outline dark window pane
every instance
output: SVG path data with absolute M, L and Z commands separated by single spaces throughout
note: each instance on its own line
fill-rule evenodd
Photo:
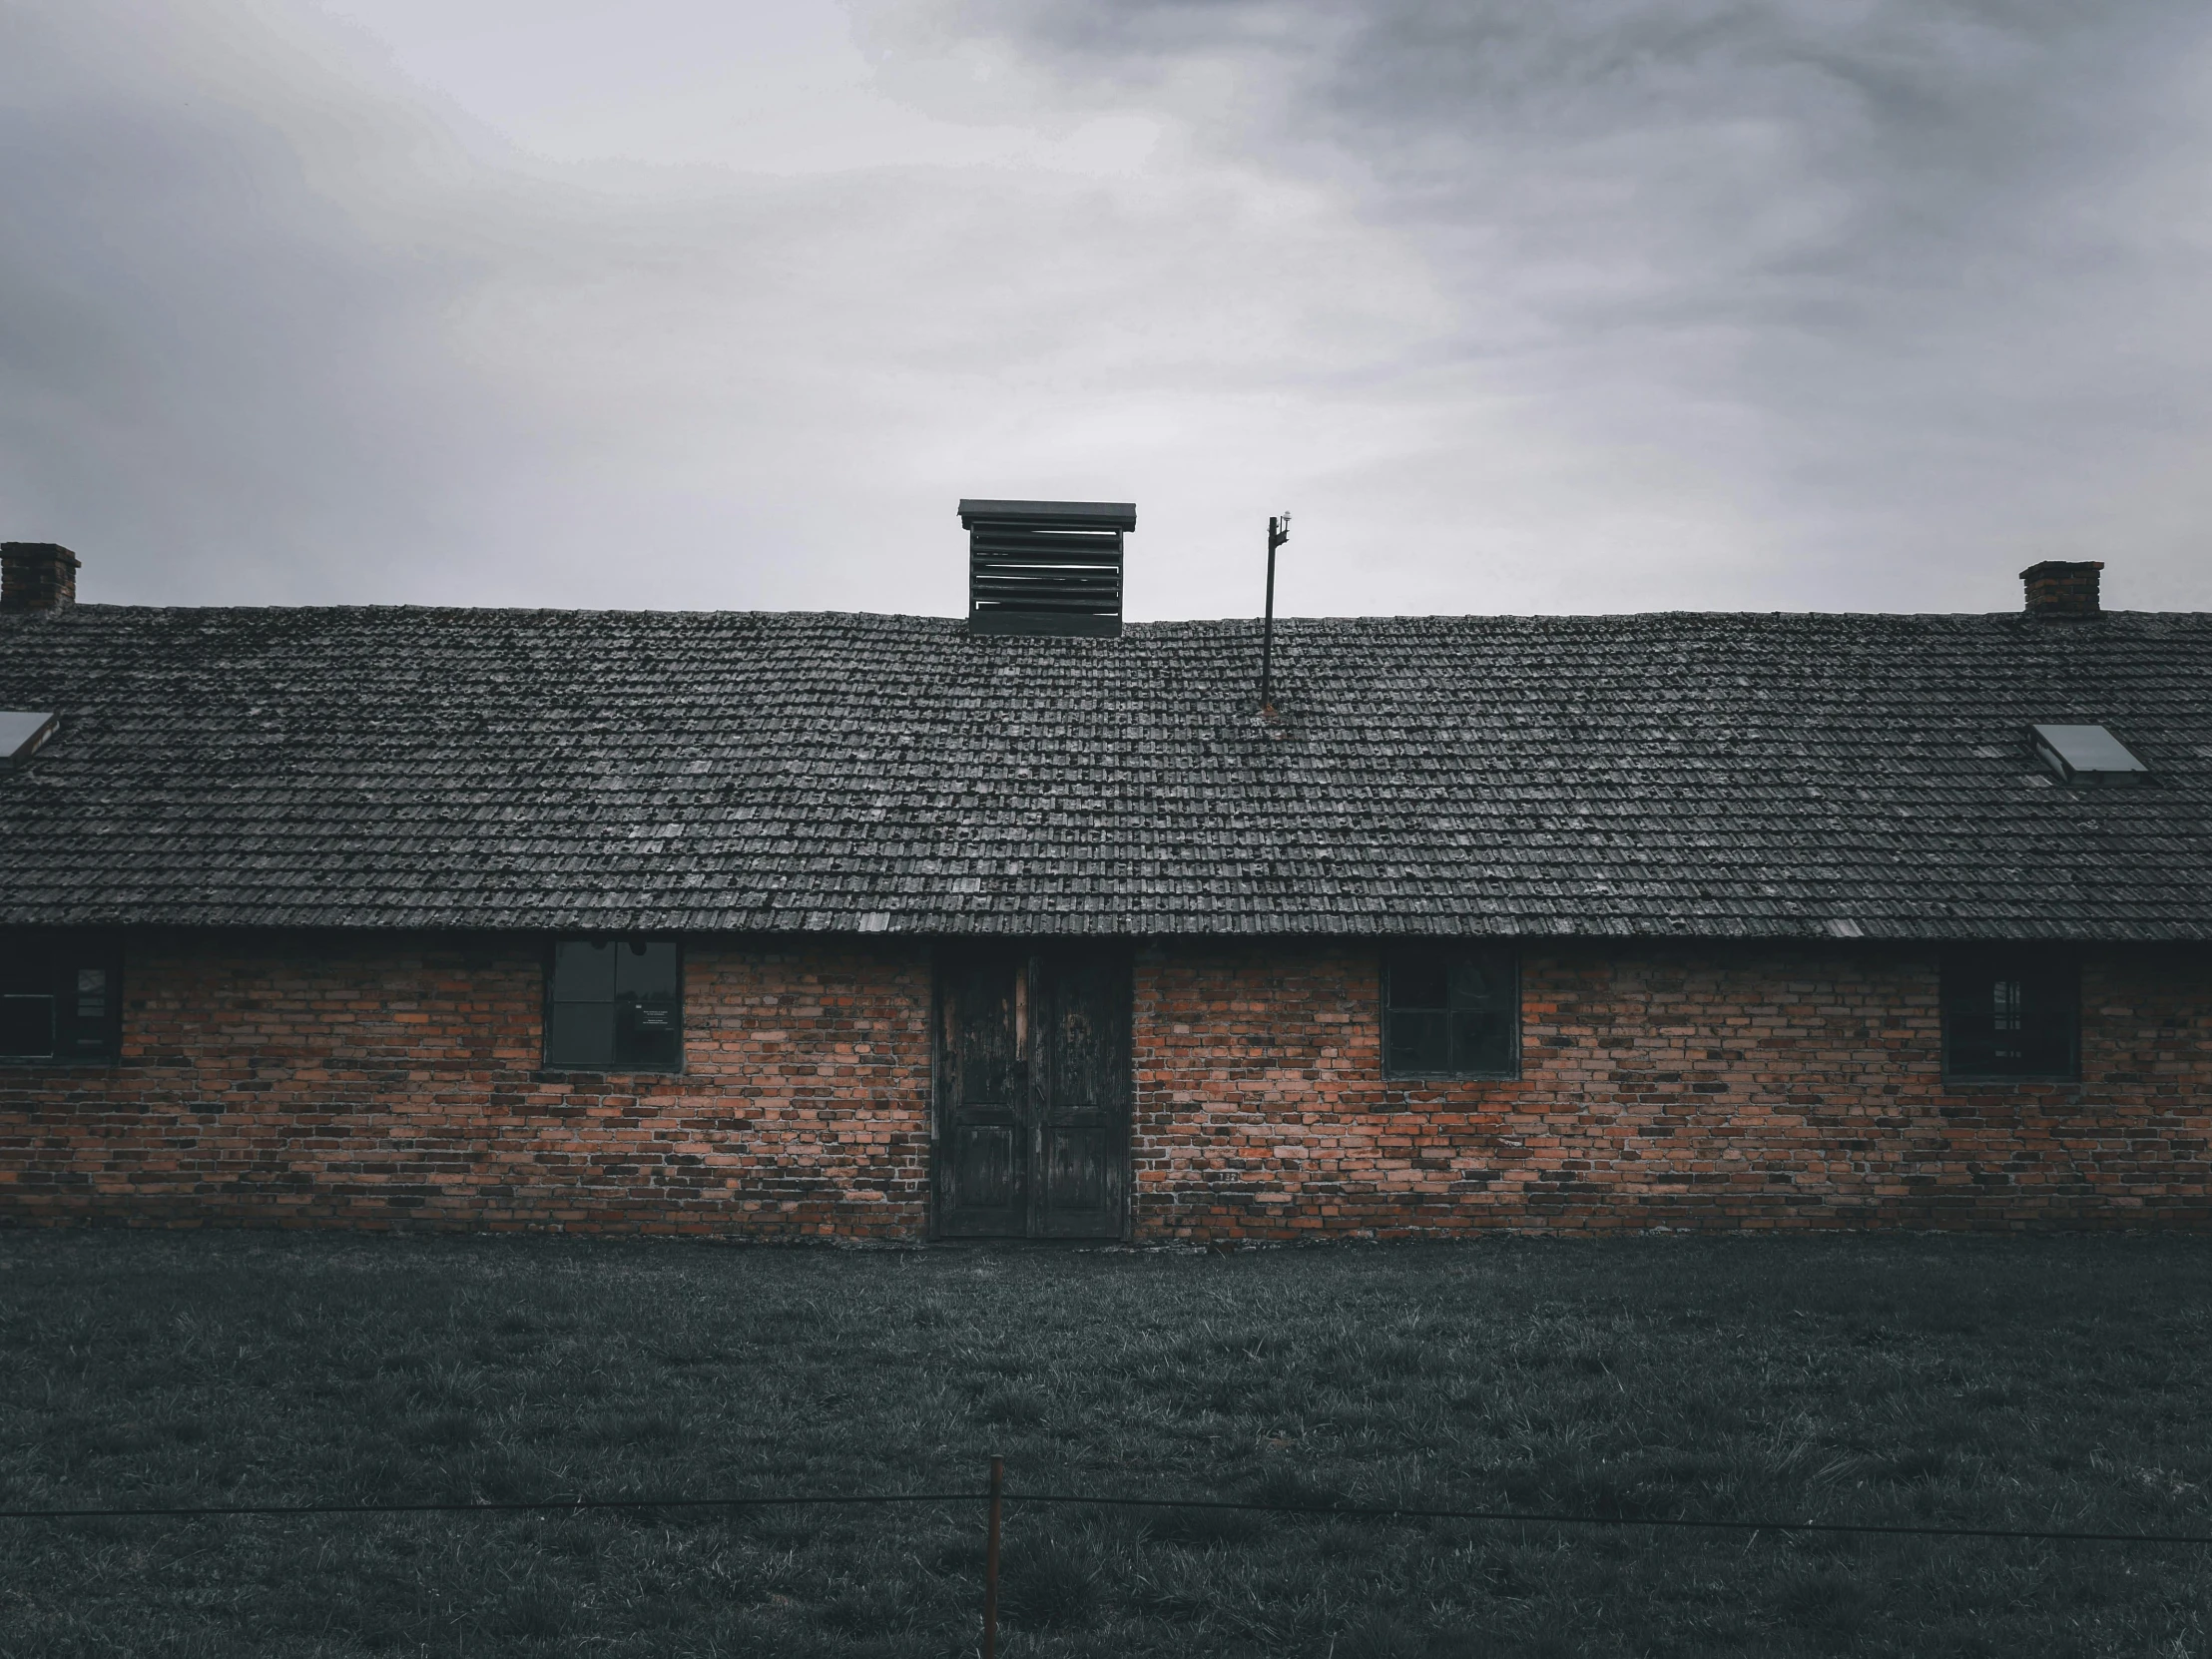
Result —
M 1442 1011 L 1418 1012 L 1393 1009 L 1388 1018 L 1386 1066 L 1392 1073 L 1447 1073 L 1451 1068 L 1450 1043 L 1450 1016 Z
M 564 940 L 555 947 L 553 998 L 556 1002 L 610 1002 L 614 999 L 617 948 L 614 944 Z
M 570 941 L 556 943 L 547 1035 L 547 1064 L 588 1069 L 679 1067 L 682 1055 L 679 953 L 674 941 Z
M 678 974 L 676 944 L 665 940 L 622 944 L 614 947 L 615 973 L 614 987 L 617 994 L 628 993 L 643 998 L 656 998 L 673 1003 L 677 994 Z
M 0 1057 L 31 1058 L 51 1056 L 54 1051 L 54 998 L 50 995 L 13 993 L 0 996 Z
M 2020 980 L 2008 978 L 1995 980 L 1989 987 L 1988 1001 L 1990 1006 L 1992 1029 L 1998 1032 L 2012 1032 L 2021 1030 L 2024 1004 L 2023 985 Z
M 667 941 L 645 941 L 620 944 L 616 953 L 617 1014 L 616 1019 L 616 1053 L 617 1063 L 659 1067 L 675 1065 L 678 1059 L 680 1018 L 676 945 Z
M 76 1012 L 78 1020 L 96 1022 L 105 1020 L 107 1008 L 108 975 L 103 967 L 79 967 L 75 974 Z
M 1943 978 L 1943 1030 L 1946 1071 L 1959 1077 L 2070 1079 L 2078 1069 L 2078 969 L 2070 962 L 2022 952 L 1961 954 L 1945 960 Z
M 2022 1046 L 2019 1064 L 2021 1075 L 2069 1080 L 2077 1071 L 2073 1034 L 2054 1022 L 2038 1030 L 2031 1032 Z
M 1456 1010 L 1450 1014 L 1452 1037 L 1452 1061 L 1450 1069 L 1457 1072 L 1502 1072 L 1510 1070 L 1512 1065 L 1511 1030 L 1500 1011 L 1493 1008 L 1476 1011 Z
M 1496 1007 L 1505 993 L 1509 966 L 1488 958 L 1470 957 L 1453 962 L 1450 974 L 1449 1006 L 1455 1010 L 1487 1009 Z
M 1445 957 L 1423 953 L 1405 955 L 1392 962 L 1388 974 L 1390 1007 L 1409 1009 L 1443 1009 L 1448 1003 L 1449 963 Z
M 679 1037 L 673 1009 L 661 1002 L 646 1003 L 626 1000 L 616 1006 L 615 1041 L 616 1061 L 620 1064 L 671 1068 L 677 1061 Z
M 1518 990 L 1515 954 L 1510 948 L 1471 947 L 1448 950 L 1421 948 L 1392 953 L 1386 963 L 1387 998 L 1384 1013 L 1384 1065 L 1389 1074 L 1442 1076 L 1513 1075 L 1517 1064 Z
M 113 1058 L 116 1049 L 118 1004 L 118 963 L 81 940 L 45 940 L 0 943 L 0 1057 L 19 1059 L 49 1058 L 70 1062 Z
M 1453 1070 L 1464 1073 L 1509 1073 L 1515 1068 L 1518 1013 L 1518 991 L 1515 959 L 1508 950 L 1471 951 L 1454 960 L 1451 987 L 1453 1018 Z
M 551 1008 L 547 1040 L 547 1060 L 550 1065 L 602 1069 L 615 1062 L 614 1006 L 612 1002 L 555 1002 Z

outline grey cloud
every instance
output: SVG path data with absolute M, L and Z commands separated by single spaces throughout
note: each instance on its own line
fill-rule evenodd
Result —
M 347 35 L 288 4 L 0 4 L 0 531 L 79 545 L 91 597 L 956 608 L 958 494 L 1136 495 L 1143 513 L 1131 590 L 1139 614 L 1218 614 L 1254 603 L 1253 530 L 1279 505 L 1301 514 L 1284 593 L 1290 610 L 1620 608 L 1653 605 L 2009 606 L 2015 568 L 2047 553 L 2107 556 L 2121 601 L 2201 604 L 2212 386 L 2206 298 L 2207 20 L 2182 5 L 1772 4 L 1472 5 L 905 0 L 859 13 L 883 86 L 930 114 L 1065 135 L 1099 114 L 1156 125 L 1150 161 L 1092 177 L 1044 166 L 861 166 L 811 175 L 534 161 Z
M 2212 501 L 2187 464 L 2212 435 L 2207 248 L 2179 228 L 2204 222 L 2212 14 L 2167 0 L 2090 7 L 2056 4 L 1565 0 L 1556 5 L 1227 0 L 1215 4 L 965 0 L 927 13 L 945 33 L 1002 38 L 1080 101 L 1173 103 L 1217 150 L 1260 168 L 1330 183 L 1374 232 L 1415 241 L 1460 310 L 1436 348 L 1582 449 L 1593 493 L 1634 491 L 1639 466 L 1703 487 L 1693 517 L 1727 503 L 1771 557 L 1728 578 L 1746 597 L 1817 603 L 2003 603 L 2012 562 L 2055 552 L 2110 555 L 2121 590 L 2147 603 L 2207 603 L 2200 524 Z M 918 37 L 915 13 L 873 13 L 873 28 L 892 46 Z
M 0 259 L 0 511 L 10 535 L 64 540 L 87 554 L 87 597 L 222 600 L 342 599 L 953 609 L 961 602 L 954 501 L 960 493 L 1141 494 L 1155 558 L 1135 584 L 1141 608 L 1211 608 L 1188 550 L 1261 451 L 1313 457 L 1345 449 L 1300 403 L 1299 374 L 1345 374 L 1422 322 L 1389 250 L 1326 259 L 1331 226 L 1295 212 L 1255 213 L 1234 179 L 1176 178 L 1139 188 L 1034 169 L 875 167 L 797 179 L 719 169 L 536 164 L 328 30 L 286 11 L 176 10 L 140 20 L 98 0 L 81 10 L 15 17 L 1 138 L 23 163 L 0 178 L 9 239 Z M 1267 265 L 1309 273 L 1256 297 L 1249 276 Z
M 88 589 L 158 597 L 311 593 L 325 586 L 294 560 L 302 547 L 406 561 L 482 456 L 468 436 L 483 423 L 484 387 L 418 344 L 468 291 L 473 276 L 451 247 L 409 239 L 365 218 L 404 216 L 405 203 L 377 201 L 377 174 L 413 174 L 452 146 L 436 130 L 349 86 L 264 30 L 214 36 L 180 29 L 159 11 L 94 4 L 70 7 L 8 6 L 0 71 L 0 147 L 9 158 L 0 200 L 0 485 L 9 535 L 63 539 L 103 555 L 88 571 Z

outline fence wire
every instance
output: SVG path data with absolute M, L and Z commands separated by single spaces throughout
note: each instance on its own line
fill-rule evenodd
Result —
M 1697 1529 L 1760 1533 L 1971 1538 L 2031 1542 L 2212 1546 L 2212 1533 L 2087 1530 L 1796 1520 L 1769 1518 L 1618 1515 L 1406 1505 L 1376 1505 L 1006 1490 L 1004 1503 L 1244 1512 L 1386 1521 L 1449 1520 L 1480 1524 Z M 978 1490 L 826 1494 L 794 1493 L 620 1497 L 575 1496 L 511 1501 L 333 1503 L 0 1509 L 0 1520 L 43 1521 L 148 1518 L 170 1519 L 307 1515 L 559 1513 L 688 1509 L 754 1509 L 784 1507 L 987 1503 L 992 1493 Z

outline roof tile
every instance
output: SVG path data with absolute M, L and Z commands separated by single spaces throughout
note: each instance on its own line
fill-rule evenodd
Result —
M 0 619 L 0 707 L 61 710 L 61 735 L 0 785 L 0 923 L 509 928 L 606 925 L 681 930 L 1832 936 L 1846 919 L 1865 936 L 2212 939 L 2212 616 L 2123 613 L 2067 624 L 2004 616 L 1688 615 L 1278 621 L 1279 725 L 1253 716 L 1259 625 L 1244 621 L 1131 625 L 1119 639 L 971 638 L 957 621 L 865 615 L 83 607 Z M 2056 788 L 2026 749 L 2030 722 L 2104 724 L 2154 769 L 2157 788 L 2102 792 Z

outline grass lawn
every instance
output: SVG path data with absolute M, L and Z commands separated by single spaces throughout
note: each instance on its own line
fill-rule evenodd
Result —
M 15 1506 L 980 1487 L 988 1452 L 1007 1455 L 1010 1486 L 1161 1495 L 1319 1497 L 1651 1514 L 2212 1531 L 2212 1241 L 2140 1239 L 1647 1239 L 1254 1253 L 841 1252 L 647 1242 L 18 1231 L 0 1233 L 0 1505 Z M 1863 1539 L 1065 1509 L 1009 1507 L 1003 1654 L 1328 1656 L 1828 1654 L 2194 1655 L 2212 1652 L 2212 1551 L 2190 1548 Z M 977 1644 L 981 1506 L 926 1508 L 0 1523 L 0 1651 L 12 1655 L 506 1654 L 960 1655 Z

